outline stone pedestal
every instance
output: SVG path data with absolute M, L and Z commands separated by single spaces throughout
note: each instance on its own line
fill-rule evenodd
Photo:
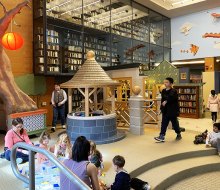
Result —
M 144 124 L 143 120 L 144 112 L 143 105 L 144 107 L 144 98 L 142 96 L 138 95 L 139 96 L 131 96 L 130 100 L 129 98 L 130 114 L 130 131 L 132 134 L 139 135 L 143 135 L 144 133 Z

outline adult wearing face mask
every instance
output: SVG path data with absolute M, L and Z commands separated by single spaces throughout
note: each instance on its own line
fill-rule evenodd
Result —
M 217 119 L 217 114 L 219 111 L 220 105 L 220 101 L 218 97 L 215 92 L 215 90 L 211 90 L 211 94 L 209 95 L 207 105 L 207 109 L 209 109 L 210 110 L 213 123 L 216 123 Z
M 12 120 L 12 129 L 10 129 L 7 133 L 5 137 L 5 158 L 9 161 L 10 161 L 11 151 L 12 147 L 17 143 L 20 142 L 24 142 L 28 144 L 33 145 L 29 138 L 27 133 L 25 129 L 23 127 L 23 121 L 21 118 L 17 118 Z M 28 151 L 27 150 L 19 149 L 18 148 L 16 156 L 16 160 L 18 164 L 21 163 L 27 162 L 29 159 Z

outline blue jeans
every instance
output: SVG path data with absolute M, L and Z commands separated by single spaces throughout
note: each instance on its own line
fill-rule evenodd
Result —
M 61 125 L 65 125 L 65 106 L 64 104 L 58 107 L 57 105 L 57 107 L 53 107 L 53 117 L 52 126 L 55 127 L 56 127 L 58 116 L 58 115 L 60 116 L 61 124 Z
M 17 151 L 16 156 L 16 158 L 20 158 L 24 161 L 22 162 L 28 162 L 29 160 L 29 155 L 25 154 L 21 152 Z M 10 161 L 11 151 L 12 150 L 7 150 L 5 153 L 5 158 L 9 161 Z

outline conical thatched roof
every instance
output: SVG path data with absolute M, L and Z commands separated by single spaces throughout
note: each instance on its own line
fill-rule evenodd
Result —
M 66 82 L 61 84 L 61 87 L 64 88 L 76 88 L 95 87 L 113 86 L 117 86 L 121 84 L 117 82 L 112 80 L 106 73 L 102 68 L 96 61 L 95 59 L 95 55 L 93 51 L 89 51 L 87 54 L 87 59 L 80 69 L 77 72 L 72 79 Z

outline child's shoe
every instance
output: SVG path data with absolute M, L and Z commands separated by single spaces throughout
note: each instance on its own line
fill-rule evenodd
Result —
M 23 163 L 23 159 L 21 158 L 17 158 L 16 161 L 17 164 L 19 164 Z
M 145 184 L 142 189 L 143 190 L 150 190 L 151 188 L 152 187 L 148 184 Z
M 165 142 L 165 138 L 164 135 L 161 135 L 158 137 L 153 138 L 157 141 L 161 142 Z

